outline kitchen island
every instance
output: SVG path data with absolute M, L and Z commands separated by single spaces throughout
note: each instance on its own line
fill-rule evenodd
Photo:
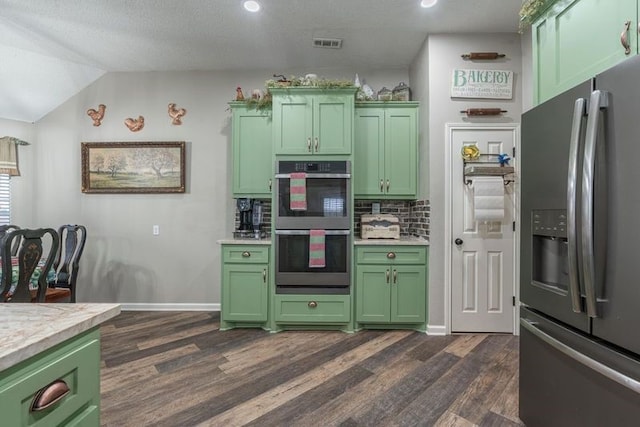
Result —
M 40 425 L 52 426 L 73 424 L 98 426 L 100 410 L 100 343 L 99 324 L 119 314 L 121 307 L 117 304 L 4 304 L 0 306 L 0 411 L 3 415 L 3 425 L 19 426 Z

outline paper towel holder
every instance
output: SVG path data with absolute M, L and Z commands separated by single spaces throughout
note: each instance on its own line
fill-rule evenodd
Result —
M 499 176 L 503 177 L 505 187 L 516 180 L 512 177 L 504 178 L 508 175 L 512 175 L 515 170 L 513 166 L 487 166 L 465 165 L 463 173 L 463 181 L 465 185 L 471 185 L 473 181 L 473 176 Z

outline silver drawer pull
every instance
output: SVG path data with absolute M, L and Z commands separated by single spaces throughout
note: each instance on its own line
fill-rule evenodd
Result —
M 242 257 L 250 257 L 251 255 L 249 251 L 246 251 L 242 252 Z
M 318 304 L 317 303 L 316 301 L 312 301 L 308 302 L 308 307 L 311 308 L 316 308 Z
M 54 405 L 63 399 L 66 395 L 70 393 L 70 390 L 65 381 L 59 379 L 44 387 L 37 392 L 33 399 L 30 411 L 35 412 L 42 411 Z
M 388 259 L 394 259 L 396 258 L 396 254 L 394 252 L 390 252 L 386 255 Z

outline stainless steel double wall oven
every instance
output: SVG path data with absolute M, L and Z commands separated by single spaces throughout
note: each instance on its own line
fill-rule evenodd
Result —
M 275 280 L 277 293 L 316 294 L 348 294 L 350 283 L 351 241 L 352 220 L 351 203 L 351 169 L 349 161 L 303 161 L 281 160 L 276 164 L 276 205 L 274 209 L 276 265 Z M 309 267 L 310 230 L 323 230 L 325 235 L 325 267 Z M 304 173 L 305 183 L 306 209 L 299 210 L 291 209 L 291 177 L 292 173 Z

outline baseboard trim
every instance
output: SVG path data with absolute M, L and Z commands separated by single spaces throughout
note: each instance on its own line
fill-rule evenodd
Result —
M 446 327 L 443 325 L 427 325 L 427 335 L 434 336 L 443 336 L 447 335 L 446 332 Z
M 124 311 L 220 311 L 220 303 L 211 304 L 191 303 L 121 303 L 121 310 Z

